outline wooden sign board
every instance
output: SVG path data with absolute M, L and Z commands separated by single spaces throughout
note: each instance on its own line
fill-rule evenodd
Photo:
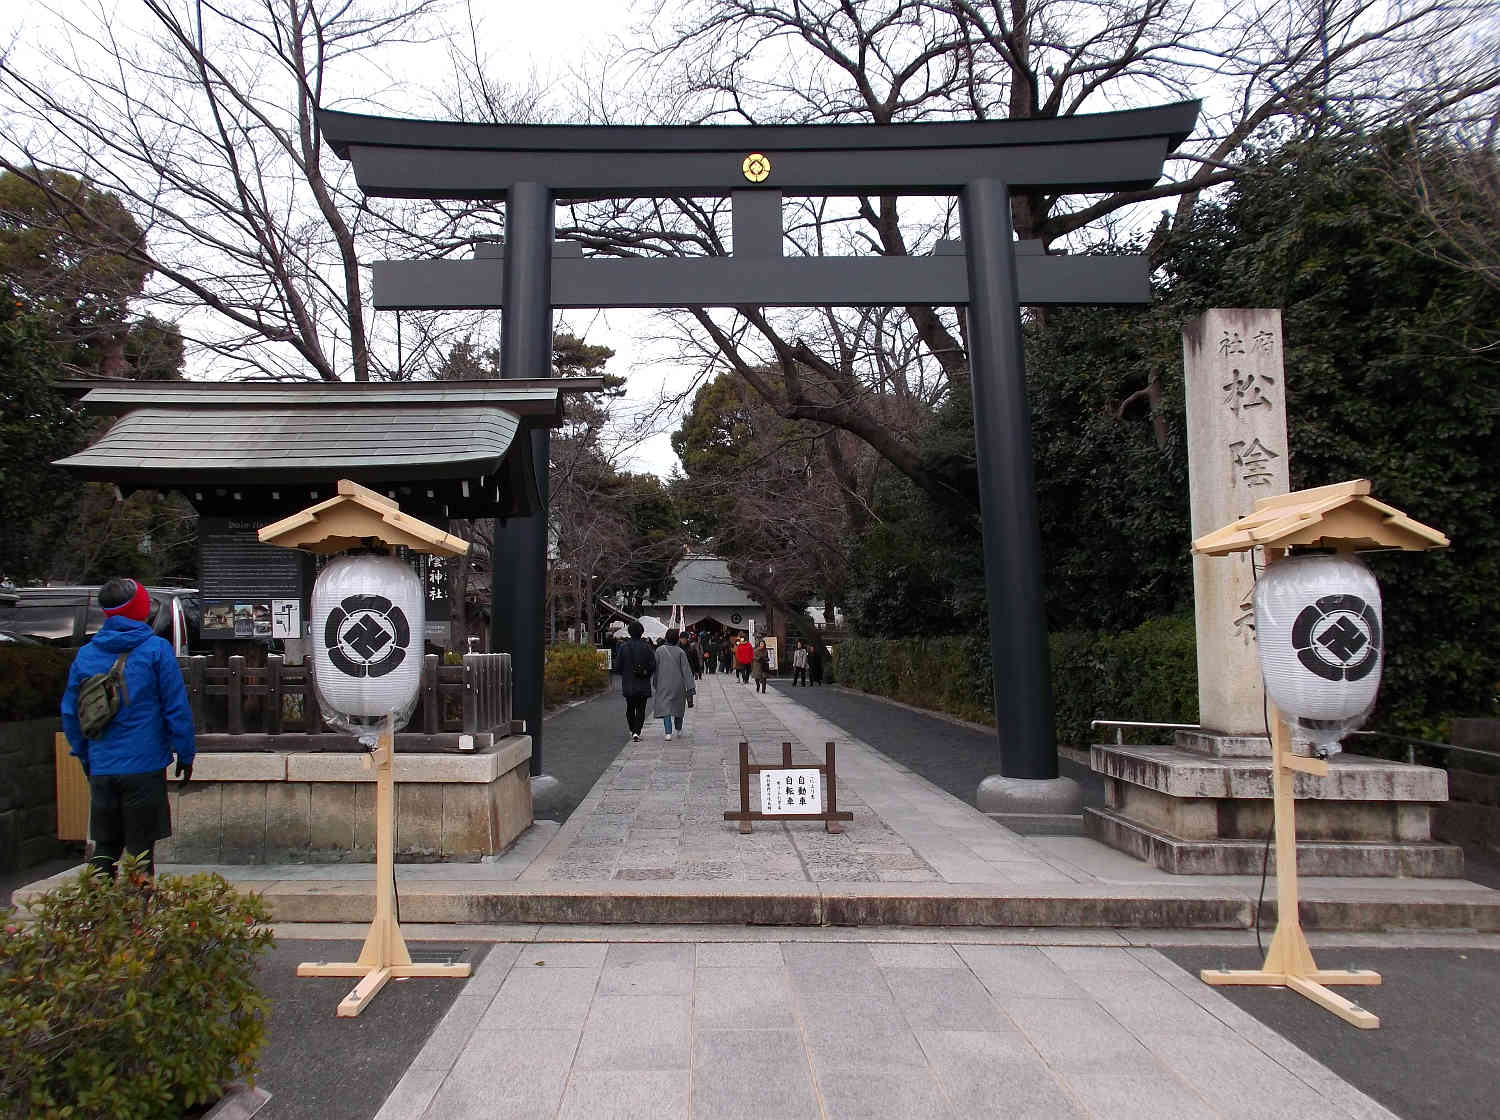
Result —
M 791 743 L 783 742 L 780 766 L 751 763 L 748 742 L 739 743 L 739 776 L 740 810 L 724 812 L 724 819 L 738 821 L 740 833 L 751 833 L 751 821 L 776 820 L 822 820 L 828 833 L 842 832 L 841 821 L 852 821 L 852 812 L 837 810 L 835 746 L 830 740 L 825 746 L 825 763 L 799 767 L 793 767 Z M 760 775 L 762 798 L 761 812 L 750 809 L 750 777 L 752 773 Z M 826 805 L 820 794 L 826 791 Z

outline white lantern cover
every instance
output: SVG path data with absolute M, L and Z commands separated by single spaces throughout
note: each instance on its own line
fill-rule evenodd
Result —
M 409 718 L 420 693 L 425 617 L 425 594 L 421 579 L 411 565 L 394 557 L 360 553 L 335 558 L 319 574 L 311 596 L 311 633 L 314 649 L 314 681 L 324 716 L 330 724 L 365 738 L 390 714 L 399 730 Z
M 1259 659 L 1268 695 L 1292 726 L 1294 738 L 1315 744 L 1323 754 L 1337 753 L 1340 739 L 1363 723 L 1376 702 L 1383 661 L 1383 632 L 1378 582 L 1363 562 L 1351 555 L 1317 554 L 1293 557 L 1270 565 L 1257 582 L 1253 599 Z

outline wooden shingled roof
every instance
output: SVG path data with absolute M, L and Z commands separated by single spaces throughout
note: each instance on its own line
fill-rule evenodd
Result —
M 86 409 L 120 416 L 94 444 L 57 462 L 81 478 L 114 483 L 124 489 L 177 489 L 204 515 L 273 521 L 329 496 L 335 479 L 350 479 L 401 503 L 408 514 L 430 519 L 525 516 L 540 508 L 530 431 L 562 423 L 566 394 L 601 391 L 600 378 L 397 383 L 176 382 L 64 381 L 58 387 L 81 398 Z
M 493 474 L 509 449 L 522 421 L 514 413 L 496 406 L 404 407 L 381 405 L 345 411 L 296 408 L 202 408 L 138 407 L 123 416 L 93 445 L 57 463 L 89 479 L 138 482 L 155 486 L 209 484 L 224 479 L 293 482 L 328 480 L 357 472 L 368 480 L 409 477 L 416 471 L 429 479 Z
M 1447 547 L 1450 540 L 1440 531 L 1409 518 L 1403 512 L 1371 497 L 1369 479 L 1359 479 L 1258 500 L 1252 513 L 1193 541 L 1194 554 L 1222 556 L 1258 547 L 1289 548 L 1298 546 L 1330 548 L 1340 552 L 1391 549 L 1418 551 Z

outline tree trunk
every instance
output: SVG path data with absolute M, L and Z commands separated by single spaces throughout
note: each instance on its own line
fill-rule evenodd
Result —
M 469 634 L 468 619 L 468 588 L 472 565 L 472 523 L 460 522 L 450 522 L 449 531 L 471 540 L 471 547 L 449 567 L 450 647 L 461 653 L 468 651 L 467 639 Z M 466 523 L 470 530 L 465 535 L 463 527 Z

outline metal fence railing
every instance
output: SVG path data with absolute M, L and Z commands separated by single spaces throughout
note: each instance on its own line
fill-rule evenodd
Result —
M 1098 719 L 1090 721 L 1091 730 L 1103 727 L 1115 727 L 1115 743 L 1121 746 L 1124 742 L 1123 734 L 1125 728 L 1132 728 L 1156 730 L 1200 730 L 1200 724 L 1171 723 L 1140 721 Z
M 1409 764 L 1415 764 L 1416 750 L 1422 748 L 1483 758 L 1495 763 L 1500 763 L 1500 752 L 1398 735 L 1381 731 L 1353 731 L 1349 737 L 1376 738 L 1395 742 L 1404 746 L 1404 760 Z

